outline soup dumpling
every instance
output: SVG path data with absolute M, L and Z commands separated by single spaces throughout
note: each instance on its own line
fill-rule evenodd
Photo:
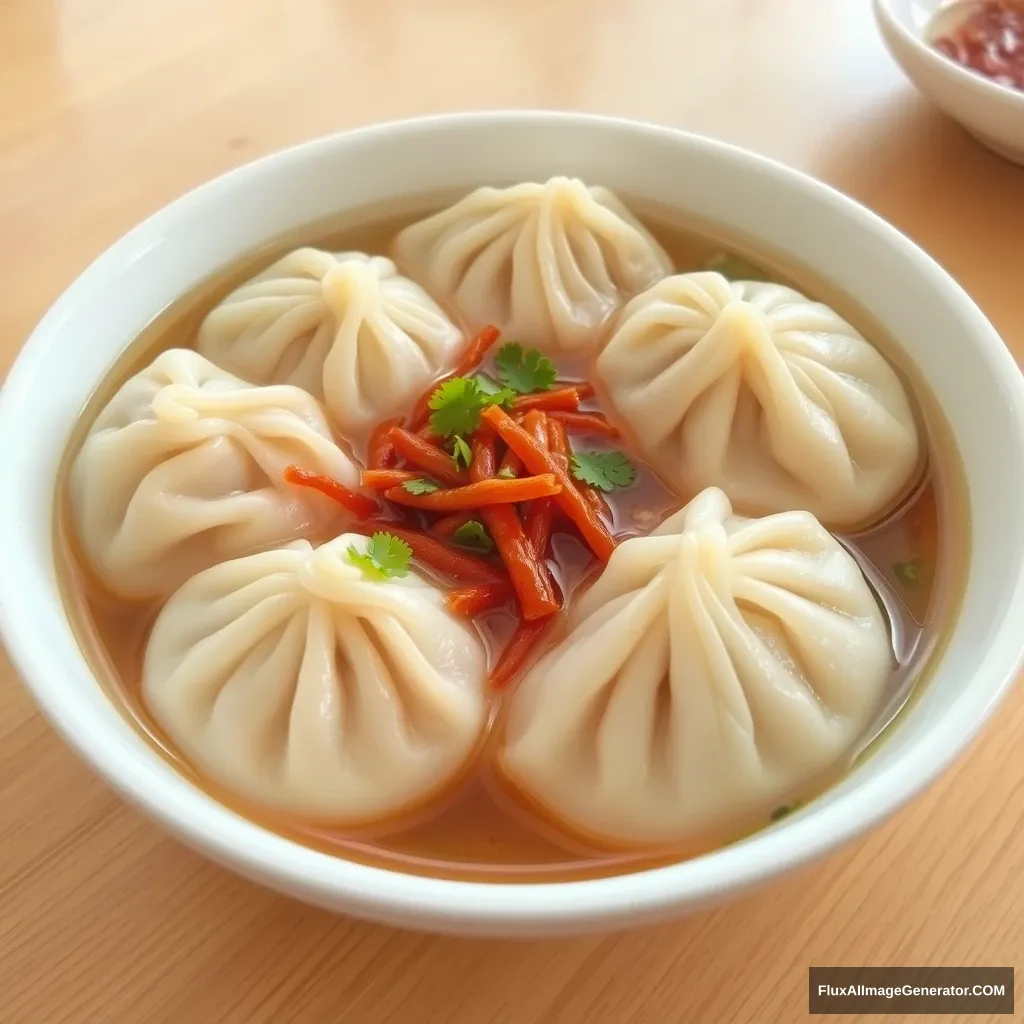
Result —
M 629 425 L 658 472 L 681 493 L 691 494 L 708 485 L 722 487 L 739 509 L 752 515 L 804 507 L 832 528 L 862 525 L 888 510 L 909 489 L 920 469 L 921 448 L 912 408 L 900 379 L 879 352 L 834 311 L 785 286 L 745 281 L 731 282 L 719 274 L 703 272 L 670 276 L 633 300 L 624 310 L 596 365 L 597 375 L 616 411 Z
M 320 533 L 346 516 L 336 503 L 310 489 L 286 483 L 283 474 L 289 464 L 330 476 L 351 488 L 359 487 L 358 469 L 335 442 L 319 404 L 301 389 L 289 386 L 255 387 L 222 370 L 191 350 L 176 349 L 166 351 L 122 386 L 98 416 L 72 466 L 69 492 L 71 517 L 87 561 L 108 588 L 125 597 L 148 598 L 167 593 L 192 574 L 219 561 L 278 544 L 308 533 Z
M 391 260 L 355 252 L 336 254 L 306 247 L 292 252 L 231 294 L 209 313 L 199 329 L 197 349 L 216 364 L 254 383 L 292 383 L 323 399 L 336 425 L 346 435 L 365 433 L 380 421 L 405 411 L 440 373 L 454 362 L 464 344 L 463 334 L 419 285 L 398 274 Z
M 360 535 L 343 535 L 315 550 L 305 541 L 220 564 L 191 578 L 168 601 L 153 627 L 144 658 L 143 698 L 156 720 L 192 764 L 211 779 L 263 807 L 331 823 L 356 823 L 393 815 L 433 795 L 464 768 L 478 746 L 488 718 L 486 652 L 476 631 L 447 612 L 443 592 L 414 575 L 381 581 L 370 580 L 346 557 L 350 547 L 364 554 L 369 541 Z
M 551 352 L 586 352 L 595 342 L 595 333 L 625 301 L 673 271 L 671 261 L 651 235 L 610 190 L 588 187 L 579 180 L 556 176 L 545 183 L 526 183 L 507 188 L 480 188 L 445 210 L 403 230 L 395 241 L 394 254 L 400 265 L 442 300 L 450 302 L 474 329 L 492 323 L 513 340 Z
M 895 663 L 885 618 L 854 560 L 808 512 L 793 511 L 753 520 L 735 516 L 724 492 L 710 487 L 649 535 L 620 543 L 601 576 L 569 610 L 565 637 L 530 670 L 511 700 L 499 764 L 507 777 L 575 831 L 618 844 L 646 845 L 704 838 L 726 839 L 729 828 L 763 822 L 784 799 L 837 765 L 871 721 Z

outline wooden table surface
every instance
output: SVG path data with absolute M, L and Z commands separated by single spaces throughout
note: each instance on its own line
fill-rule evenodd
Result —
M 7 0 L 0 4 L 0 365 L 4 371 L 44 309 L 93 257 L 142 217 L 208 177 L 281 146 L 371 121 L 463 108 L 558 107 L 630 116 L 713 134 L 810 171 L 888 217 L 961 279 L 1016 353 L 1024 359 L 1024 172 L 988 154 L 916 95 L 883 50 L 864 0 L 54 0 Z M 719 911 L 636 933 L 520 943 L 438 939 L 340 919 L 261 890 L 201 860 L 120 802 L 64 748 L 33 708 L 5 658 L 0 665 L 0 1020 L 3 1024 L 440 1023 L 459 1024 L 622 1024 L 626 1022 L 790 1022 L 806 1016 L 807 967 L 817 965 L 1024 964 L 1024 852 L 1019 794 L 1024 783 L 1024 690 L 1019 690 L 955 770 L 877 833 L 796 877 Z

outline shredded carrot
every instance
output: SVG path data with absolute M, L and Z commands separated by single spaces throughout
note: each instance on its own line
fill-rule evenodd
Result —
M 454 547 L 420 530 L 412 529 L 395 523 L 383 521 L 355 523 L 349 530 L 369 536 L 378 531 L 391 533 L 405 541 L 411 549 L 414 558 L 443 575 L 467 584 L 491 584 L 508 585 L 508 578 L 499 568 L 484 559 Z
M 443 512 L 478 509 L 487 506 L 515 503 L 557 494 L 563 486 L 549 473 L 520 478 L 482 480 L 459 487 L 436 490 L 430 493 L 412 494 L 403 487 L 394 487 L 384 492 L 384 497 L 395 503 L 428 511 Z
M 523 530 L 518 514 L 512 505 L 504 504 L 479 509 L 480 513 L 493 539 L 507 570 L 518 599 L 523 618 L 531 621 L 549 616 L 559 609 L 560 604 L 547 567 L 537 560 Z M 503 481 L 491 480 L 496 471 L 496 438 L 489 432 L 478 431 L 473 438 L 473 459 L 470 469 L 470 476 L 479 483 L 520 483 L 514 480 Z
M 495 690 L 502 689 L 519 674 L 549 626 L 551 620 L 522 621 L 505 647 L 490 675 L 489 684 Z
M 392 428 L 401 424 L 401 417 L 382 422 L 376 427 L 371 435 L 368 447 L 368 465 L 370 469 L 388 469 L 393 468 L 397 465 L 398 453 L 390 439 L 390 432 Z
M 487 353 L 500 337 L 499 328 L 490 325 L 483 327 L 472 340 L 453 371 L 434 383 L 418 402 L 411 418 L 412 431 L 418 431 L 426 424 L 430 417 L 429 401 L 435 390 L 447 381 L 457 377 L 465 376 L 478 367 Z
M 488 325 L 482 328 L 473 339 L 456 366 L 451 376 L 456 377 L 465 376 L 477 368 L 493 345 L 497 342 L 501 334 L 500 330 L 496 326 Z
M 550 451 L 562 461 L 563 465 L 569 473 L 569 460 L 572 450 L 566 433 L 564 424 L 555 419 L 549 418 L 549 430 L 551 441 Z M 608 521 L 611 521 L 611 512 L 607 503 L 602 494 L 595 488 L 573 478 L 576 487 L 594 510 Z
M 574 523 L 586 543 L 601 561 L 607 561 L 615 547 L 615 542 L 602 519 L 576 488 L 567 469 L 498 406 L 489 406 L 482 413 L 483 418 L 494 428 L 509 447 L 517 453 L 532 474 L 553 474 L 562 488 L 553 497 L 559 506 Z
M 430 532 L 441 537 L 450 537 L 461 527 L 474 518 L 473 512 L 456 512 L 444 516 L 434 522 L 430 527 Z
M 331 477 L 305 470 L 295 465 L 290 465 L 285 468 L 283 476 L 286 482 L 316 490 L 337 502 L 351 513 L 361 518 L 366 518 L 380 513 L 381 506 L 373 499 L 350 489 Z
M 452 457 L 442 449 L 415 434 L 401 428 L 393 428 L 390 434 L 391 440 L 400 455 L 413 465 L 426 471 L 430 477 L 440 482 L 453 486 L 460 486 L 468 483 L 468 475 L 456 467 Z
M 546 415 L 543 411 L 533 410 L 527 413 L 523 420 L 523 427 L 536 441 L 540 445 L 545 448 L 549 448 L 548 425 L 548 420 Z
M 449 374 L 436 381 L 419 399 L 414 409 L 410 422 L 410 426 L 413 431 L 418 433 L 426 428 L 431 414 L 429 406 L 430 399 L 436 390 L 453 376 Z
M 546 567 L 537 561 L 526 537 L 515 509 L 510 504 L 482 509 L 481 514 L 507 569 L 518 599 L 523 618 L 529 621 L 545 618 L 555 613 L 560 608 L 560 601 L 551 584 Z
M 450 610 L 455 614 L 469 618 L 475 617 L 498 608 L 512 598 L 513 592 L 510 584 L 488 584 L 462 588 L 451 591 L 445 600 Z
M 502 458 L 499 468 L 499 473 L 504 477 L 509 477 L 518 476 L 522 473 L 523 467 L 522 460 L 513 452 L 508 448 Z
M 416 432 L 416 436 L 437 447 L 442 447 L 444 441 L 443 437 L 434 433 L 429 426 L 425 426 Z
M 598 434 L 616 440 L 620 435 L 619 430 L 600 413 L 588 413 L 552 411 L 551 416 L 562 423 L 569 429 L 582 432 Z
M 573 385 L 577 390 L 580 402 L 594 397 L 596 390 L 593 384 L 588 381 L 581 381 Z
M 554 507 L 552 498 L 544 498 L 532 502 L 526 511 L 524 519 L 524 531 L 537 559 L 542 560 L 547 557 L 552 529 Z
M 518 396 L 512 403 L 512 411 L 517 412 L 524 412 L 530 410 L 559 411 L 575 411 L 579 409 L 580 399 L 579 391 L 573 386 L 559 389 Z
M 594 510 L 607 521 L 610 522 L 612 518 L 611 512 L 607 502 L 604 498 L 600 491 L 592 486 L 577 481 L 578 488 L 585 499 Z
M 361 475 L 361 485 L 372 490 L 381 491 L 400 486 L 407 480 L 418 479 L 423 479 L 424 473 L 405 470 L 389 469 L 372 469 L 363 471 Z
M 552 455 L 559 460 L 561 465 L 568 471 L 571 448 L 564 425 L 558 420 L 549 416 L 547 420 L 549 443 L 549 449 Z
M 541 498 L 530 502 L 523 511 L 524 530 L 537 559 L 543 561 L 547 557 L 553 519 L 554 507 L 553 498 Z M 548 420 L 546 413 L 533 409 L 524 416 L 523 427 L 539 444 L 550 450 Z M 510 448 L 506 458 L 512 453 Z M 516 460 L 523 465 L 516 455 Z

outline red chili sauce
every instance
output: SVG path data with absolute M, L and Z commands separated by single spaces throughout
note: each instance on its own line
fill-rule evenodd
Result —
M 961 5 L 970 8 L 966 18 L 947 33 L 936 36 L 932 41 L 937 50 L 964 67 L 982 75 L 999 84 L 1024 91 L 1024 0 L 984 0 L 984 2 Z M 943 23 L 949 23 L 943 15 Z

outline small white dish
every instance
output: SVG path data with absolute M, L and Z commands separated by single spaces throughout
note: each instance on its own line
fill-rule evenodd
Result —
M 191 846 L 247 877 L 320 906 L 393 924 L 460 934 L 548 935 L 647 923 L 712 905 L 796 869 L 877 825 L 940 775 L 973 738 L 1011 688 L 1024 650 L 1024 379 L 990 323 L 953 279 L 898 231 L 852 200 L 807 176 L 725 144 L 668 129 L 607 118 L 548 112 L 502 112 L 457 115 L 364 128 L 276 153 L 206 184 L 152 216 L 111 247 L 60 298 L 27 341 L 0 395 L 0 539 L 0 633 L 29 691 L 63 738 L 120 793 Z M 59 466 L 82 407 L 122 351 L 164 307 L 229 264 L 303 225 L 394 198 L 569 174 L 612 188 L 628 200 L 658 203 L 687 218 L 713 222 L 815 272 L 884 326 L 944 411 L 967 478 L 969 577 L 939 664 L 921 694 L 877 752 L 829 791 L 768 829 L 709 854 L 658 869 L 590 881 L 531 884 L 474 883 L 406 875 L 319 853 L 239 817 L 176 771 L 147 744 L 104 694 L 77 642 L 56 579 L 54 552 L 55 485 Z
M 884 41 L 891 54 L 918 89 L 958 122 L 982 144 L 1010 161 L 1024 165 L 1024 92 L 998 84 L 961 66 L 938 51 L 928 40 L 928 28 L 937 11 L 948 4 L 945 0 L 873 0 L 876 18 Z

